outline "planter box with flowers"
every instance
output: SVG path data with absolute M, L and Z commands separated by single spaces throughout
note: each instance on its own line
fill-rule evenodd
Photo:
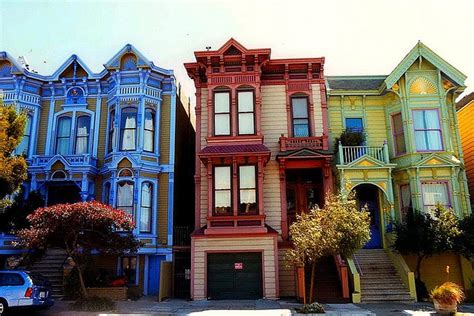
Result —
M 465 297 L 463 291 L 460 286 L 455 283 L 451 282 L 446 282 L 439 286 L 435 287 L 432 291 L 430 296 L 433 300 L 434 305 L 437 312 L 443 314 L 449 314 L 457 312 L 457 305 L 463 301 Z

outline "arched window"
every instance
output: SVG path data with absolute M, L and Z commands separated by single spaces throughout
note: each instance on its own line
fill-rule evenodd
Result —
M 154 150 L 154 146 L 155 124 L 155 112 L 151 109 L 146 109 L 145 112 L 144 136 L 144 150 L 149 152 L 153 152 Z
M 90 116 L 85 115 L 77 117 L 77 120 L 76 133 L 75 154 L 85 154 L 89 152 L 89 147 L 90 125 L 90 120 L 91 122 Z
M 137 108 L 123 108 L 121 115 L 121 133 L 120 138 L 121 146 L 121 150 L 136 150 L 136 129 L 137 125 L 136 121 L 137 115 Z
M 109 126 L 108 145 L 108 152 L 112 152 L 113 150 L 115 138 L 115 110 L 113 110 L 110 112 L 109 121 Z
M 140 232 L 151 232 L 152 207 L 153 184 L 149 182 L 143 182 L 141 190 L 141 208 L 139 228 L 140 228 Z
M 32 119 L 31 115 L 27 115 L 26 118 L 25 126 L 23 136 L 20 144 L 17 149 L 18 154 L 28 155 L 28 151 L 30 142 L 31 132 L 31 125 Z
M 58 120 L 57 134 L 56 141 L 56 154 L 66 155 L 69 154 L 69 150 L 71 130 L 71 117 L 63 116 L 65 117 L 60 117 Z
M 133 198 L 134 190 L 134 183 L 131 181 L 122 181 L 117 184 L 117 197 L 116 208 L 122 210 L 131 215 L 134 216 L 134 196 Z

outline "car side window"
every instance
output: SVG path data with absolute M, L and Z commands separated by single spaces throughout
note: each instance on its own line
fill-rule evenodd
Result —
M 24 284 L 25 282 L 23 278 L 20 274 L 16 273 L 0 273 L 0 285 L 3 286 L 20 286 Z

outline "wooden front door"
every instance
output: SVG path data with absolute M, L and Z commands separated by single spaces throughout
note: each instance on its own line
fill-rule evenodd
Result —
M 295 181 L 287 182 L 286 185 L 287 209 L 287 215 L 288 225 L 291 225 L 296 219 L 296 215 L 303 212 L 307 212 L 317 206 L 323 207 L 323 195 L 324 197 L 322 182 L 309 179 L 302 174 L 302 175 L 296 177 Z

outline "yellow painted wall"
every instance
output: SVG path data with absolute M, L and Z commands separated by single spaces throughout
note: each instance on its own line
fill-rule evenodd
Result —
M 169 157 L 170 147 L 169 143 L 170 131 L 170 124 L 171 102 L 171 97 L 168 95 L 163 95 L 163 98 L 161 108 L 160 131 L 160 164 L 169 164 Z
M 158 177 L 159 180 L 158 185 L 158 193 L 157 202 L 158 210 L 157 215 L 158 213 L 158 225 L 157 229 L 158 233 L 158 242 L 162 244 L 167 244 L 167 239 L 168 231 L 167 227 L 168 221 L 168 206 L 169 174 L 167 173 L 160 173 Z
M 45 147 L 48 129 L 48 118 L 50 106 L 50 100 L 46 100 L 41 103 L 42 107 L 40 111 L 39 123 L 38 127 L 37 148 L 37 154 L 40 155 L 44 155 L 45 151 Z
M 471 204 L 474 204 L 474 140 L 474 128 L 472 127 L 472 123 L 474 116 L 474 100 L 468 104 L 459 111 L 457 113 L 458 120 L 462 146 L 464 154 L 464 161 L 466 170 L 466 174 L 468 179 L 468 184 L 469 190 L 471 194 Z

